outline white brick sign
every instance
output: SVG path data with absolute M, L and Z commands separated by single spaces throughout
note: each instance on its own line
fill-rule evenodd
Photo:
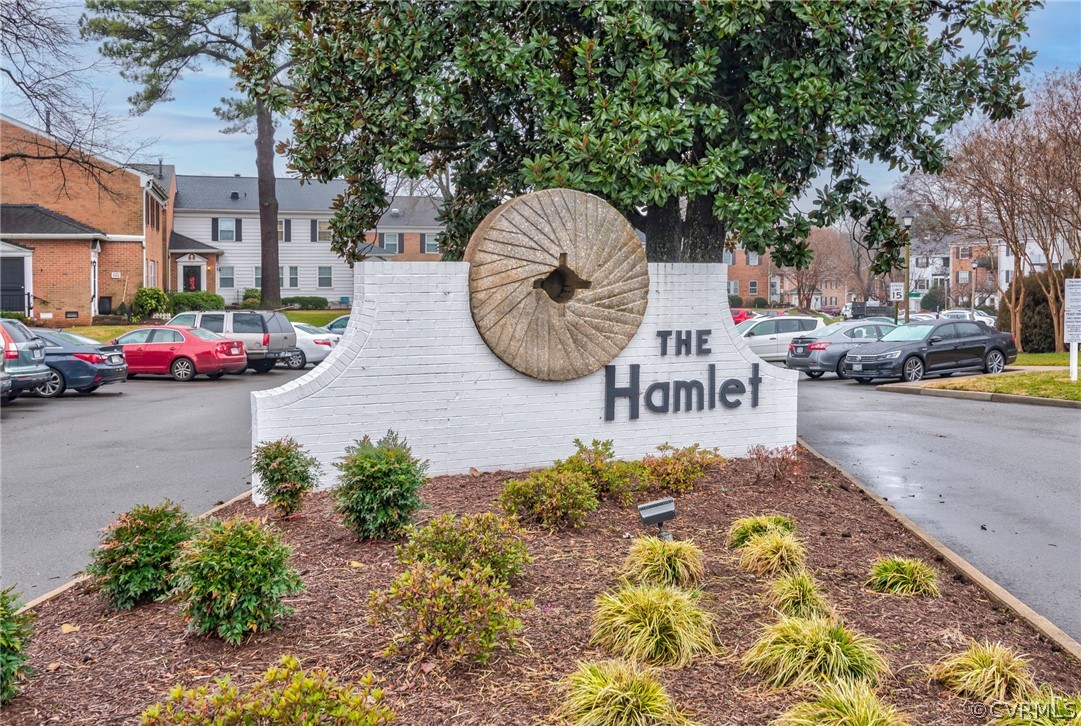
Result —
M 666 442 L 679 446 L 699 443 L 736 457 L 755 444 L 777 447 L 795 444 L 797 373 L 762 362 L 735 332 L 728 305 L 726 266 L 699 264 L 650 264 L 648 306 L 637 334 L 609 365 L 584 377 L 563 381 L 536 380 L 512 369 L 493 354 L 478 333 L 469 309 L 469 263 L 367 261 L 356 265 L 354 302 L 348 331 L 327 360 L 307 374 L 278 388 L 252 393 L 252 445 L 292 435 L 323 463 L 322 487 L 333 486 L 337 473 L 331 464 L 343 454 L 345 447 L 366 434 L 378 439 L 390 428 L 405 436 L 417 457 L 429 460 L 431 475 L 542 467 L 573 452 L 572 439 L 611 439 L 620 458 L 641 458 Z

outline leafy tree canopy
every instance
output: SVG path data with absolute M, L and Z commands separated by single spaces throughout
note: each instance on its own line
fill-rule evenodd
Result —
M 904 235 L 883 201 L 868 192 L 859 164 L 885 161 L 895 168 L 936 172 L 944 162 L 943 134 L 971 111 L 1007 118 L 1024 103 L 1018 77 L 1034 55 L 1018 44 L 1034 0 L 858 0 L 649 2 L 645 0 L 439 2 L 306 0 L 294 3 L 294 17 L 277 28 L 276 44 L 290 46 L 294 95 L 288 101 L 296 113 L 291 141 L 282 146 L 301 175 L 316 180 L 347 179 L 348 189 L 336 203 L 337 250 L 349 259 L 387 206 L 384 175 L 420 178 L 449 170 L 454 188 L 441 211 L 447 257 L 460 257 L 471 232 L 484 215 L 507 197 L 538 188 L 567 187 L 597 194 L 619 208 L 647 237 L 652 260 L 718 261 L 726 243 L 772 254 L 779 265 L 804 267 L 809 261 L 808 232 L 846 216 L 869 219 L 866 241 L 876 252 L 876 270 L 897 266 Z M 257 88 L 273 65 L 256 52 L 239 70 Z M 821 185 L 810 211 L 797 211 L 792 202 L 808 192 L 817 178 Z

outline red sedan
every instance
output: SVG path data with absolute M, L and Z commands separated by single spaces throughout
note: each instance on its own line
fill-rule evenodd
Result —
M 736 308 L 731 310 L 734 324 L 738 324 L 750 319 L 756 317 L 755 313 L 747 309 Z
M 133 330 L 110 342 L 123 346 L 124 354 L 127 361 L 129 377 L 138 373 L 169 374 L 177 381 L 189 381 L 197 374 L 204 374 L 213 379 L 219 378 L 226 373 L 243 371 L 248 363 L 243 342 L 227 339 L 208 330 L 173 326 L 160 326 Z

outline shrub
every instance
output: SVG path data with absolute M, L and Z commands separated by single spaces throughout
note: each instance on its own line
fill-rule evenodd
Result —
M 869 578 L 865 584 L 873 590 L 878 592 L 909 596 L 922 595 L 935 596 L 939 594 L 936 571 L 932 566 L 917 558 L 910 559 L 894 557 L 877 560 L 872 567 Z
M 814 578 L 803 569 L 783 576 L 772 582 L 766 596 L 767 603 L 781 614 L 792 617 L 807 618 L 817 617 L 830 618 L 834 616 L 833 608 L 820 590 Z
M 763 515 L 737 519 L 731 526 L 728 533 L 728 544 L 730 548 L 736 549 L 741 548 L 754 536 L 773 530 L 796 534 L 796 521 L 789 517 L 778 515 Z
M 764 308 L 768 307 L 769 303 L 765 298 L 761 297 L 755 297 L 752 303 L 752 306 L 757 309 L 758 308 Z
M 748 456 L 755 479 L 756 484 L 764 482 L 781 483 L 790 483 L 799 475 L 801 468 L 798 456 L 798 447 L 792 446 L 770 449 L 762 445 L 757 445 L 748 449 Z
M 805 566 L 805 551 L 803 546 L 793 534 L 782 530 L 769 530 L 761 534 L 751 537 L 740 551 L 740 566 L 748 571 L 761 575 L 776 575 L 798 571 Z
M 1030 696 L 1018 709 L 1008 706 L 999 709 L 999 713 L 1006 711 L 993 722 L 993 726 L 1081 726 L 1081 694 L 1065 695 L 1057 695 L 1050 688 L 1044 687 L 1038 696 Z
M 841 622 L 824 618 L 799 618 L 783 616 L 780 620 L 765 627 L 761 636 L 743 658 L 744 670 L 762 676 L 771 687 L 779 687 L 816 682 L 831 682 L 840 680 L 861 681 L 874 685 L 881 675 L 889 673 L 888 664 L 878 652 L 876 642 L 872 639 L 850 633 Z
M 596 494 L 587 476 L 579 472 L 555 469 L 547 469 L 531 473 L 526 479 L 506 481 L 499 497 L 499 504 L 506 513 L 522 520 L 544 526 L 577 528 L 583 525 L 589 513 L 597 509 L 598 503 Z
M 17 320 L 25 325 L 33 325 L 34 323 L 22 313 L 11 311 L 0 311 L 0 318 Z
M 564 679 L 563 684 L 567 694 L 558 714 L 575 726 L 606 726 L 618 724 L 625 725 L 674 726 L 689 724 L 687 718 L 676 709 L 664 688 L 654 677 L 650 670 L 628 661 L 615 660 L 593 663 L 580 663 L 577 670 Z
M 716 652 L 713 640 L 713 616 L 699 605 L 700 593 L 668 587 L 645 585 L 626 585 L 614 592 L 598 596 L 593 625 L 593 642 L 622 657 L 651 664 L 682 666 L 692 661 L 697 654 Z
M 633 497 L 633 493 L 639 489 L 645 476 L 645 469 L 640 462 L 615 460 L 613 444 L 611 440 L 593 440 L 590 447 L 586 447 L 579 439 L 574 439 L 576 452 L 565 460 L 555 462 L 553 469 L 583 474 L 590 479 L 599 499 L 612 499 L 623 505 L 631 504 Z
M 941 682 L 955 693 L 985 703 L 1014 701 L 1035 695 L 1037 689 L 1028 668 L 1029 660 L 1019 655 L 1012 649 L 1000 643 L 977 643 L 973 641 L 965 652 L 943 658 L 929 670 L 932 678 Z
M 388 624 L 397 631 L 385 654 L 391 655 L 405 650 L 418 657 L 442 656 L 452 661 L 466 660 L 482 663 L 487 661 L 498 645 L 515 643 L 514 635 L 522 628 L 516 614 L 533 603 L 518 603 L 507 593 L 508 585 L 494 577 L 490 569 L 476 565 L 455 573 L 442 562 L 414 561 L 391 584 L 385 592 L 372 592 L 370 600 L 373 609 L 370 620 L 375 625 Z
M 91 578 L 91 587 L 102 592 L 112 608 L 119 610 L 129 610 L 137 604 L 162 598 L 169 593 L 169 580 L 173 572 L 174 562 L 184 542 L 194 535 L 195 527 L 188 515 L 178 506 L 167 500 L 156 506 L 140 505 L 121 515 L 103 531 L 99 547 L 90 553 L 91 563 L 85 571 Z
M 169 295 L 170 308 L 173 314 L 189 311 L 214 310 L 224 308 L 224 297 L 206 292 L 176 292 Z
M 740 308 L 744 306 L 744 302 L 741 296 L 732 294 L 728 295 L 729 308 Z
M 247 300 L 255 300 L 261 303 L 262 299 L 262 293 L 261 288 L 247 288 L 243 290 L 242 299 Z
M 333 723 L 339 726 L 377 726 L 394 721 L 394 713 L 380 702 L 385 698 L 381 689 L 374 687 L 374 678 L 369 672 L 356 684 L 341 685 L 324 670 L 302 671 L 296 657 L 286 655 L 281 658 L 279 666 L 270 668 L 249 692 L 241 693 L 227 677 L 218 680 L 214 690 L 205 685 L 194 689 L 172 688 L 167 701 L 152 706 L 142 714 L 142 726 L 201 726 L 213 724 L 274 724 L 284 726 L 304 726 Z
M 666 443 L 658 447 L 661 456 L 650 455 L 645 457 L 642 462 L 650 481 L 651 487 L 671 495 L 678 495 L 690 492 L 702 479 L 710 467 L 725 461 L 714 449 L 704 449 L 696 444 L 682 448 L 673 447 Z
M 0 591 L 0 704 L 6 703 L 16 696 L 19 688 L 18 681 L 27 676 L 32 672 L 27 663 L 29 641 L 33 634 L 33 612 L 18 613 L 17 597 L 12 587 Z
M 132 311 L 134 316 L 141 319 L 148 318 L 156 314 L 169 312 L 170 306 L 168 295 L 162 289 L 145 287 L 136 291 L 133 300 Z
M 704 556 L 702 550 L 689 541 L 667 541 L 657 537 L 643 536 L 637 538 L 632 544 L 622 572 L 630 580 L 637 583 L 662 586 L 690 587 L 700 582 L 705 576 Z
M 253 469 L 259 476 L 259 491 L 282 517 L 298 512 L 304 496 L 315 488 L 321 467 L 317 459 L 306 451 L 300 444 L 289 436 L 275 441 L 265 442 L 255 447 L 253 455 Z
M 279 535 L 257 521 L 237 516 L 228 520 L 214 522 L 186 543 L 176 561 L 175 594 L 181 603 L 181 612 L 199 634 L 213 633 L 231 644 L 239 644 L 247 634 L 261 632 L 277 625 L 292 609 L 282 602 L 283 597 L 303 591 L 303 585 L 296 570 L 290 564 L 291 549 L 282 542 Z
M 345 456 L 334 465 L 340 472 L 338 486 L 333 490 L 337 500 L 336 511 L 342 515 L 345 526 L 360 539 L 367 539 L 396 536 L 410 523 L 414 514 L 421 505 L 419 491 L 426 481 L 427 462 L 422 462 L 413 457 L 408 443 L 391 430 L 374 445 L 367 436 L 352 446 L 347 447 Z
M 282 298 L 282 304 L 286 306 L 296 305 L 302 310 L 323 310 L 329 308 L 329 302 L 325 297 L 315 296 L 295 296 Z
M 240 305 L 240 309 L 251 310 L 258 310 L 261 306 L 261 300 L 254 298 L 244 298 Z
M 948 306 L 948 302 L 945 296 L 945 288 L 942 284 L 931 288 L 928 292 L 924 294 L 920 300 L 920 309 L 926 311 L 937 312 L 944 309 Z
M 1021 329 L 1018 344 L 1026 353 L 1036 353 L 1051 352 L 1055 350 L 1054 324 L 1047 298 L 1040 284 L 1040 276 L 1047 283 L 1047 272 L 1024 276 L 1023 283 L 1025 287 L 1025 302 L 1021 314 Z M 996 326 L 999 330 L 1010 331 L 1010 315 L 1006 300 L 1012 294 L 1012 286 L 1018 284 L 1016 278 L 1002 298 L 996 320 Z M 1065 277 L 1075 276 L 1076 270 L 1072 265 L 1066 264 L 1061 274 Z
M 406 566 L 419 561 L 441 561 L 450 573 L 457 574 L 469 569 L 474 564 L 488 568 L 494 577 L 502 581 L 510 581 L 531 561 L 522 537 L 523 532 L 514 520 L 490 513 L 464 515 L 457 517 L 447 514 L 437 518 L 420 528 L 410 527 L 407 531 L 409 538 L 407 543 L 397 548 L 398 559 Z
M 808 702 L 801 702 L 774 721 L 774 726 L 908 726 L 907 718 L 893 707 L 881 702 L 872 688 L 865 683 L 841 681 L 822 685 L 816 699 Z

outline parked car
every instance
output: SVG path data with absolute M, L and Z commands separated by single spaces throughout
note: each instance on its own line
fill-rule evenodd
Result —
M 887 323 L 892 325 L 896 325 L 903 322 L 903 314 L 898 316 L 898 323 L 894 323 L 894 318 L 891 316 L 874 316 L 861 318 L 857 318 L 863 322 L 882 323 Z
M 91 393 L 103 385 L 126 381 L 128 367 L 121 346 L 104 344 L 99 341 L 67 331 L 37 328 L 32 331 L 45 342 L 45 363 L 50 369 L 50 378 L 35 389 L 37 395 L 47 398 L 61 396 L 70 387 L 81 393 Z
M 227 338 L 243 341 L 247 356 L 247 367 L 258 373 L 267 373 L 280 361 L 293 357 L 296 352 L 296 334 L 291 323 L 283 313 L 270 311 L 228 310 L 192 311 L 176 315 L 167 324 L 171 326 L 199 328 L 223 335 Z
M 763 319 L 756 318 L 737 325 L 736 330 L 745 340 L 753 352 L 766 361 L 784 360 L 787 354 L 788 346 L 792 339 L 804 333 L 825 327 L 824 321 L 820 317 L 786 315 Z
M 939 316 L 935 313 L 925 312 L 919 313 L 910 313 L 909 318 L 909 322 L 926 321 L 930 321 L 938 319 Z
M 219 378 L 226 373 L 243 371 L 248 363 L 243 341 L 229 339 L 208 330 L 175 326 L 161 326 L 135 329 L 110 342 L 122 346 L 128 366 L 128 378 L 142 373 L 155 374 L 168 374 L 178 381 L 189 381 L 197 375 L 204 374 L 213 379 Z
M 841 313 L 841 308 L 836 306 L 828 306 L 826 307 L 820 308 L 818 312 L 827 315 L 831 317 L 838 317 Z
M 918 381 L 928 374 L 951 375 L 956 372 L 981 370 L 987 373 L 1000 373 L 1008 363 L 1016 361 L 1017 349 L 1012 335 L 999 332 L 981 322 L 944 320 L 911 323 L 899 327 L 883 336 L 880 342 L 862 346 L 848 353 L 844 365 L 845 374 L 862 383 L 870 383 L 874 378 L 897 377 L 904 381 Z
M 743 308 L 735 308 L 731 310 L 734 324 L 738 324 L 750 319 L 757 317 L 753 311 Z
M 15 319 L 0 318 L 0 334 L 3 344 L 4 371 L 10 378 L 10 386 L 4 398 L 4 402 L 10 402 L 20 395 L 32 391 L 50 378 L 50 369 L 45 363 L 45 342 L 33 334 L 24 324 Z
M 296 353 L 282 363 L 291 369 L 303 369 L 308 363 L 317 364 L 323 361 L 330 353 L 340 340 L 340 336 L 320 327 L 304 323 L 294 323 L 293 327 L 296 333 Z
M 984 323 L 995 329 L 995 318 L 981 310 L 957 309 L 951 309 L 941 312 L 941 318 L 957 320 L 972 320 Z
M 845 378 L 844 361 L 848 351 L 872 341 L 877 341 L 884 335 L 896 327 L 891 323 L 869 323 L 865 321 L 842 321 L 827 326 L 807 335 L 794 338 L 789 345 L 785 367 L 802 371 L 811 378 L 820 378 L 825 372 L 833 372 L 840 378 Z
M 349 323 L 350 315 L 346 314 L 338 317 L 323 327 L 332 333 L 343 335 Z
M 784 316 L 785 312 L 782 310 L 761 310 L 756 312 L 757 317 L 775 317 Z

